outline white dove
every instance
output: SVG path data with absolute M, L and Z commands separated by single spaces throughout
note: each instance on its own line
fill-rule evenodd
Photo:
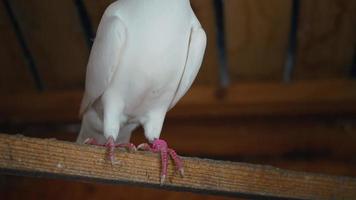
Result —
M 81 130 L 76 142 L 105 146 L 109 149 L 109 158 L 113 163 L 113 152 L 115 147 L 121 147 L 136 148 L 129 141 L 133 130 L 139 126 L 143 126 L 145 136 L 151 145 L 143 144 L 137 148 L 160 153 L 162 162 L 161 183 L 163 183 L 167 174 L 168 155 L 172 156 L 178 170 L 183 174 L 183 163 L 173 150 L 169 149 L 165 141 L 159 139 L 166 114 L 182 97 L 188 90 L 196 77 L 202 63 L 206 46 L 206 35 L 192 9 L 189 0 L 118 0 L 111 4 L 106 10 L 101 20 L 91 52 L 87 68 L 85 91 L 81 106 L 82 123 Z

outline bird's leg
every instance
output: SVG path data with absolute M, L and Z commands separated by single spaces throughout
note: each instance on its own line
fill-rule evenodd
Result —
M 105 145 L 107 147 L 108 151 L 108 157 L 111 162 L 112 166 L 114 163 L 114 153 L 115 145 L 114 138 L 111 136 L 110 136 L 107 141 Z
M 114 138 L 111 136 L 110 136 L 105 144 L 100 144 L 93 138 L 89 138 L 85 140 L 84 144 L 86 144 L 105 147 L 107 148 L 108 159 L 111 161 L 112 164 L 116 163 L 114 161 L 114 152 L 115 148 L 124 148 L 132 152 L 132 151 L 136 151 L 136 149 L 135 145 L 131 143 L 119 144 L 115 144 Z
M 115 145 L 113 137 L 109 137 L 106 143 L 105 144 L 101 144 L 97 142 L 95 138 L 89 138 L 84 141 L 84 144 L 92 145 L 96 146 L 107 147 L 108 151 L 107 150 L 108 154 L 108 157 L 112 164 L 114 163 L 114 153 Z
M 137 149 L 142 150 L 150 151 L 154 153 L 160 153 L 161 159 L 162 170 L 161 171 L 161 179 L 160 181 L 161 185 L 163 184 L 167 175 L 168 157 L 170 155 L 176 165 L 176 169 L 180 172 L 181 176 L 184 176 L 183 163 L 179 156 L 176 153 L 173 149 L 168 148 L 166 141 L 158 139 L 155 139 L 152 144 L 150 147 L 150 145 L 146 143 L 139 145 Z
M 173 149 L 168 149 L 168 152 L 173 160 L 175 164 L 177 172 L 178 170 L 180 174 L 183 178 L 184 176 L 184 170 L 183 163 L 181 159 Z

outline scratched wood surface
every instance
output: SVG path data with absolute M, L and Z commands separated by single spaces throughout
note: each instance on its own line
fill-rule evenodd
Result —
M 73 1 L 69 0 L 58 1 L 54 0 L 43 1 L 39 0 L 34 0 L 30 2 L 19 0 L 10 1 L 21 28 L 24 32 L 24 36 L 35 59 L 35 61 L 46 88 L 51 89 L 62 89 L 83 88 L 86 64 L 88 55 L 88 49 L 86 45 L 82 28 L 79 21 L 79 17 Z
M 252 0 L 225 0 L 225 11 L 228 55 L 228 59 L 230 66 L 230 74 L 233 81 L 244 81 L 259 80 L 268 81 L 273 80 L 278 81 L 282 80 L 284 65 L 288 43 L 288 38 L 290 30 L 291 8 L 291 1 L 287 0 L 272 0 L 268 1 Z
M 28 67 L 24 58 L 22 52 L 19 42 L 17 41 L 16 34 L 11 23 L 9 16 L 6 11 L 3 3 L 1 1 L 0 6 L 0 36 L 1 40 L 0 51 L 0 71 L 1 69 L 0 78 L 0 92 L 5 93 L 11 93 L 29 91 L 35 91 L 35 86 Z
M 150 153 L 131 153 L 117 152 L 114 157 L 122 162 L 116 166 L 112 166 L 105 158 L 105 149 L 52 140 L 35 139 L 18 136 L 0 135 L 0 166 L 2 172 L 21 175 L 38 175 L 60 177 L 74 177 L 92 181 L 99 180 L 110 183 L 129 182 L 135 184 L 149 185 L 159 187 L 160 162 L 158 156 Z M 242 195 L 254 197 L 279 197 L 301 199 L 351 199 L 356 198 L 356 179 L 290 171 L 266 166 L 238 163 L 217 161 L 194 158 L 184 158 L 185 172 L 185 177 L 181 178 L 175 173 L 171 162 L 169 169 L 169 177 L 164 187 L 173 189 L 209 192 L 215 192 L 219 194 Z
M 348 176 L 352 176 L 356 177 L 356 164 L 355 159 L 356 149 L 355 145 L 356 141 L 356 121 L 353 117 L 343 118 L 288 117 L 250 118 L 246 117 L 240 118 L 232 118 L 228 119 L 219 117 L 210 119 L 194 119 L 187 117 L 184 119 L 173 119 L 168 116 L 162 130 L 161 137 L 169 142 L 170 146 L 177 150 L 180 154 L 192 157 L 200 157 L 260 164 L 266 164 L 293 170 L 309 172 Z M 48 126 L 39 124 L 38 125 L 16 126 L 5 129 L 0 129 L 3 132 L 15 134 L 19 133 L 29 137 L 46 138 L 56 138 L 60 140 L 71 141 L 75 141 L 79 131 L 80 126 L 76 124 L 62 125 L 64 124 Z M 137 145 L 147 141 L 144 136 L 142 128 L 134 132 L 131 142 Z
M 352 63 L 355 53 L 356 31 L 356 1 L 352 0 L 301 0 L 300 19 L 298 34 L 298 38 L 297 61 L 294 76 L 295 79 L 328 79 L 333 78 L 346 79 L 350 77 Z

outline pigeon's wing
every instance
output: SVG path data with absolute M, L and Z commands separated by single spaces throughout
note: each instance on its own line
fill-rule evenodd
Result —
M 106 16 L 104 15 L 99 26 L 95 40 L 92 49 L 87 68 L 85 91 L 80 110 L 80 116 L 104 93 L 108 86 L 111 80 L 114 73 L 118 67 L 120 58 L 125 41 L 126 35 L 126 30 L 125 26 L 118 16 Z
M 174 98 L 170 105 L 170 109 L 171 108 L 176 105 L 176 104 L 185 94 L 188 91 L 196 77 L 198 73 L 203 60 L 204 55 L 207 41 L 206 35 L 204 31 L 201 27 L 199 23 L 198 25 L 194 26 L 193 27 L 191 31 L 190 40 L 185 68 L 182 75 L 179 85 Z

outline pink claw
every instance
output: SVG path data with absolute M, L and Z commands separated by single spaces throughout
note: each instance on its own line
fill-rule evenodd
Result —
M 183 163 L 181 159 L 176 153 L 173 149 L 168 148 L 168 147 L 167 143 L 163 140 L 157 139 L 152 143 L 152 147 L 146 143 L 139 145 L 138 148 L 143 150 L 150 151 L 156 153 L 160 153 L 162 165 L 161 178 L 160 182 L 162 186 L 164 182 L 167 175 L 168 159 L 168 155 L 172 158 L 175 164 L 176 168 L 180 173 L 180 174 L 183 178 L 184 172 Z
M 111 162 L 112 166 L 115 163 L 114 158 L 114 152 L 115 148 L 125 148 L 130 150 L 131 151 L 136 151 L 136 147 L 132 143 L 122 144 L 115 144 L 114 138 L 110 136 L 105 144 L 100 144 L 93 138 L 89 138 L 86 140 L 85 140 L 84 144 L 86 144 L 98 146 L 107 147 L 108 151 L 108 158 Z
M 113 137 L 109 137 L 109 139 L 108 139 L 106 144 L 105 145 L 108 149 L 108 157 L 111 162 L 112 166 L 114 163 L 114 152 L 115 146 L 114 139 Z
M 184 170 L 183 163 L 181 159 L 173 149 L 168 149 L 168 151 L 174 162 L 176 167 L 176 170 L 179 171 L 180 174 L 183 178 L 184 176 Z
M 96 145 L 100 146 L 94 138 L 87 138 L 84 142 L 84 144 L 92 145 Z

